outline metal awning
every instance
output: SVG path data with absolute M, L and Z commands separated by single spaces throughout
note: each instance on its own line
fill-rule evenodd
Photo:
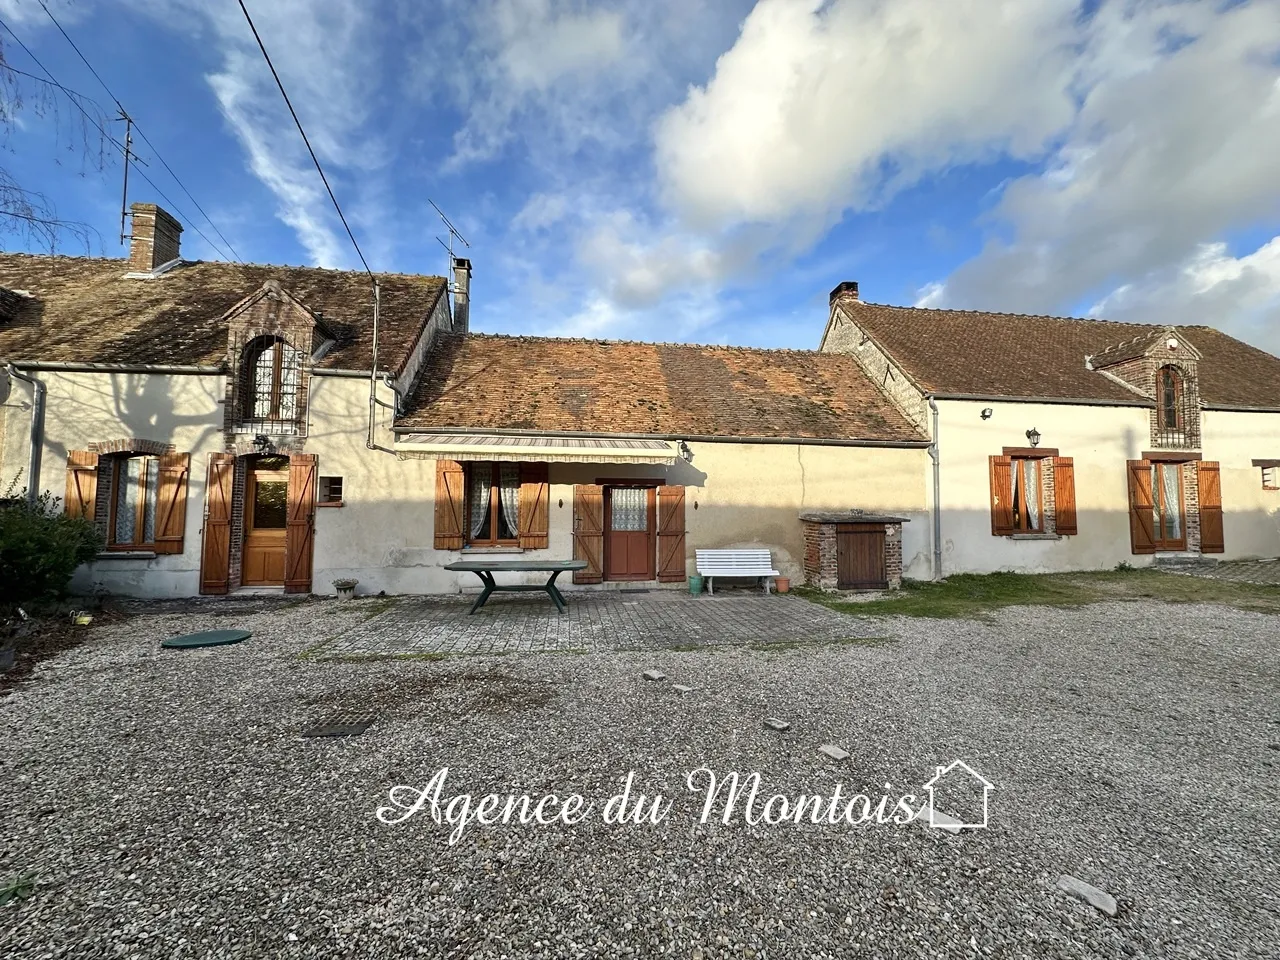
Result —
M 568 437 L 539 435 L 517 436 L 486 434 L 438 434 L 411 433 L 398 436 L 394 448 L 401 459 L 442 459 L 462 461 L 501 461 L 674 464 L 679 458 L 679 450 L 675 441 L 651 439 Z

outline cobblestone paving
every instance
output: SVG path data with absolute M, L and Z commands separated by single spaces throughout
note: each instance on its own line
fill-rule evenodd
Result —
M 1280 586 L 1280 559 L 1264 559 L 1245 561 L 1228 561 L 1199 568 L 1191 568 L 1177 572 L 1218 580 Z
M 444 597 L 400 599 L 384 609 L 385 600 L 369 619 L 337 636 L 314 651 L 316 656 L 435 654 L 483 654 L 516 652 L 690 649 L 711 646 L 767 646 L 867 638 L 884 634 L 874 623 L 836 612 L 794 596 L 730 595 L 693 597 L 670 590 L 643 595 L 569 595 L 569 611 L 561 616 L 547 599 L 494 598 L 474 616 L 467 614 L 473 599 Z

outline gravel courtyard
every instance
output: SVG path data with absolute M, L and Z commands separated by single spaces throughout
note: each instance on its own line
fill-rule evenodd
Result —
M 261 600 L 138 605 L 129 619 L 94 627 L 90 641 L 53 659 L 0 704 L 0 886 L 22 871 L 38 874 L 31 899 L 0 908 L 0 957 L 380 958 L 385 957 L 1275 957 L 1280 935 L 1280 671 L 1275 650 L 1280 617 L 1219 606 L 1113 602 L 1072 609 L 1012 607 L 982 620 L 864 619 L 771 646 L 756 641 L 759 611 L 738 614 L 743 641 L 592 652 L 520 652 L 517 633 L 500 653 L 452 655 L 407 644 L 401 657 L 368 657 L 368 644 L 340 645 L 398 607 L 379 600 L 290 604 Z M 689 770 L 760 772 L 764 794 L 911 793 L 919 797 L 935 765 L 963 759 L 993 782 L 990 828 L 953 835 L 918 823 L 878 825 L 699 823 L 702 799 L 685 788 Z M 470 825 L 457 843 L 424 811 L 392 826 L 375 816 L 397 784 L 420 788 L 447 765 L 446 793 L 579 794 L 603 802 L 635 771 L 635 790 L 674 801 L 659 825 L 605 825 L 597 814 L 575 825 Z M 186 652 L 160 650 L 158 640 L 186 630 L 237 626 L 255 633 L 242 645 Z M 1115 895 L 1120 911 L 1113 919 L 1053 888 L 1068 873 Z M 376 718 L 362 737 L 301 738 L 302 729 L 340 715 Z M 761 602 L 807 612 L 808 602 L 790 596 Z M 816 751 L 831 742 L 852 754 L 838 763 Z M 647 609 L 670 598 L 613 599 Z M 791 722 L 785 733 L 763 727 L 767 715 Z

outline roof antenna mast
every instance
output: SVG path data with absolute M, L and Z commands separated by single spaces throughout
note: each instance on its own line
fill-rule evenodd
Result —
M 448 243 L 437 236 L 437 241 L 447 250 L 449 259 L 447 268 L 446 277 L 452 277 L 453 273 L 454 261 L 453 243 L 455 238 L 465 246 L 469 248 L 469 243 L 434 202 L 428 198 L 429 202 L 447 228 L 449 237 Z M 455 283 L 451 280 L 447 280 L 448 289 L 450 294 L 456 294 Z

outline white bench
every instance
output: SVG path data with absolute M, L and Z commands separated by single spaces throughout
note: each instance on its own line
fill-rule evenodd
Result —
M 707 579 L 709 593 L 714 594 L 713 583 L 715 577 L 751 577 L 766 578 L 764 582 L 765 593 L 769 592 L 769 578 L 780 576 L 779 571 L 773 569 L 770 551 L 766 549 L 700 549 L 696 552 L 696 565 L 698 574 Z

